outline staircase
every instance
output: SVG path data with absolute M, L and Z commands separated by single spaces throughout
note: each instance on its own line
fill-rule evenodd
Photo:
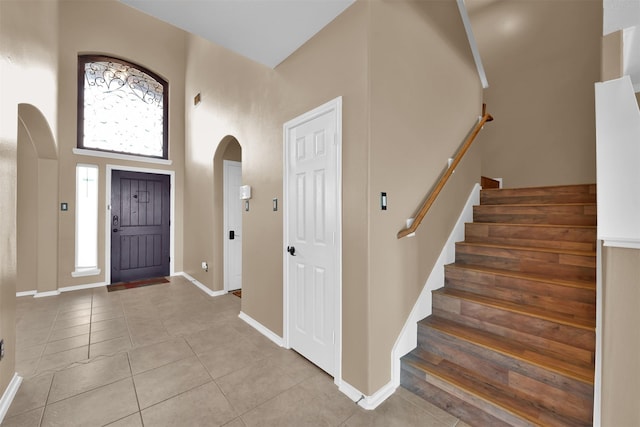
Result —
M 596 185 L 577 185 L 539 188 L 482 190 L 480 206 L 474 206 L 474 222 L 466 225 L 464 241 L 456 244 L 456 263 L 445 266 L 445 286 L 433 292 L 433 314 L 418 323 L 418 347 L 402 359 L 402 386 L 474 426 L 586 426 L 592 424 L 595 339 L 596 217 Z

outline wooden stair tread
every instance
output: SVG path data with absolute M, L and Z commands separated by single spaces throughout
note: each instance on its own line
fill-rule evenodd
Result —
M 562 203 L 555 202 L 551 203 L 519 203 L 497 204 L 482 204 L 476 206 L 483 206 L 499 208 L 518 207 L 538 207 L 561 206 L 596 206 L 596 202 L 578 202 Z
M 562 355 L 550 352 L 484 331 L 462 325 L 446 319 L 431 316 L 419 322 L 422 326 L 429 327 L 471 343 L 497 352 L 559 374 L 588 384 L 593 385 L 594 378 L 593 365 L 566 360 Z
M 483 247 L 508 250 L 536 252 L 551 253 L 555 253 L 567 255 L 571 255 L 593 257 L 597 256 L 595 251 L 581 251 L 558 248 L 533 247 L 525 246 L 510 245 L 476 242 L 468 242 L 464 241 L 455 243 L 458 245 L 474 247 Z
M 432 292 L 451 297 L 466 300 L 497 309 L 532 317 L 577 328 L 591 331 L 595 329 L 595 319 L 587 319 L 579 318 L 561 313 L 549 311 L 533 306 L 527 306 L 510 302 L 487 297 L 473 293 L 445 287 Z
M 522 279 L 553 284 L 555 285 L 576 288 L 594 290 L 595 292 L 595 282 L 577 279 L 568 280 L 568 279 L 555 278 L 543 275 L 539 275 L 532 273 L 518 272 L 510 270 L 506 270 L 470 264 L 453 263 L 446 266 L 446 268 L 452 268 L 468 270 L 491 274 L 507 277 L 512 277 L 518 279 Z
M 465 224 L 465 241 L 456 243 L 455 262 L 445 266 L 445 286 L 432 292 L 433 314 L 418 323 L 418 347 L 402 359 L 402 381 L 412 387 L 414 392 L 468 422 L 479 421 L 485 425 L 547 425 L 570 427 L 591 425 L 594 378 L 597 200 L 595 184 L 577 184 L 513 189 L 481 189 L 480 204 L 473 207 L 473 221 Z
M 566 224 L 568 225 L 558 224 L 530 223 L 520 223 L 498 222 L 491 222 L 474 221 L 465 224 L 473 224 L 493 226 L 525 227 L 555 228 L 560 228 L 558 229 L 566 228 L 589 229 L 597 229 L 597 225 Z
M 423 350 L 405 356 L 404 362 L 425 376 L 435 377 L 441 381 L 452 385 L 456 388 L 473 397 L 512 415 L 535 425 L 541 425 L 541 413 L 549 411 L 531 403 L 527 396 L 514 390 L 508 389 L 504 386 L 486 377 L 477 377 L 477 374 L 444 359 L 427 351 Z M 574 420 L 569 421 L 558 413 L 553 415 L 563 418 L 563 425 L 579 425 L 584 424 Z

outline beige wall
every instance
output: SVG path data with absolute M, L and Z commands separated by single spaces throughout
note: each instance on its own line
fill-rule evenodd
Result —
M 640 425 L 640 407 L 638 403 L 640 395 L 640 337 L 636 325 L 640 324 L 640 313 L 638 309 L 640 302 L 640 250 L 609 247 L 604 247 L 602 251 L 602 283 L 603 295 L 601 296 L 603 317 L 602 322 L 602 345 L 601 426 L 631 426 Z M 623 75 L 622 58 L 623 43 L 621 30 L 602 37 L 602 51 L 601 80 L 605 81 L 619 78 Z
M 468 4 L 472 8 L 471 19 L 490 86 L 484 93 L 489 112 L 497 119 L 480 139 L 483 149 L 483 174 L 492 177 L 502 177 L 506 187 L 584 183 L 595 183 L 595 148 L 594 83 L 600 79 L 600 41 L 602 33 L 602 1 L 564 1 L 560 2 L 528 0 L 521 1 L 485 2 L 469 0 Z
M 437 232 L 419 240 L 396 241 L 396 235 L 477 119 L 481 104 L 481 90 L 455 2 L 357 2 L 274 70 L 270 70 L 192 36 L 187 61 L 187 130 L 185 210 L 191 213 L 185 225 L 185 271 L 214 290 L 222 289 L 220 271 L 202 272 L 199 262 L 216 258 L 217 222 L 215 171 L 211 166 L 218 145 L 230 134 L 242 145 L 243 183 L 252 185 L 251 211 L 243 213 L 243 311 L 278 335 L 282 335 L 282 259 L 285 245 L 282 239 L 282 214 L 271 210 L 271 199 L 282 198 L 282 123 L 337 96 L 343 96 L 343 379 L 365 393 L 373 393 L 390 380 L 392 347 L 428 273 L 422 264 L 433 264 L 452 225 L 451 210 L 444 209 L 430 217 Z M 480 173 L 477 152 L 469 174 L 462 165 L 455 185 L 448 197 L 458 211 Z M 390 209 L 382 214 L 378 207 L 380 191 L 388 191 Z M 194 108 L 190 100 L 200 91 L 203 102 Z M 426 259 L 417 250 L 421 241 Z
M 617 31 L 602 37 L 602 46 L 601 69 L 600 81 L 606 81 L 622 77 L 623 73 L 623 31 Z
M 37 290 L 37 268 L 33 268 L 37 263 L 37 252 L 38 194 L 37 153 L 26 129 L 23 123 L 19 122 L 18 131 L 17 162 L 17 225 L 16 229 L 17 249 L 17 274 L 16 291 L 21 292 Z
M 69 211 L 60 213 L 58 287 L 104 282 L 106 195 L 105 190 L 106 165 L 114 165 L 175 171 L 175 187 L 176 202 L 175 217 L 171 220 L 175 230 L 175 248 L 174 267 L 176 272 L 182 271 L 183 236 L 182 229 L 183 217 L 184 155 L 184 116 L 185 44 L 186 36 L 184 32 L 141 13 L 115 0 L 93 2 L 68 0 L 60 3 L 60 46 L 59 65 L 60 69 L 59 124 L 59 201 L 69 203 Z M 76 155 L 71 152 L 76 145 L 77 55 L 89 53 L 104 54 L 121 58 L 142 65 L 166 79 L 169 84 L 169 159 L 173 162 L 170 166 L 141 162 L 136 162 Z M 99 165 L 99 212 L 105 212 L 99 217 L 98 262 L 102 271 L 99 276 L 72 278 L 71 274 L 75 268 L 75 170 L 78 163 Z
M 230 134 L 242 145 L 243 183 L 252 185 L 251 210 L 243 213 L 243 287 L 242 310 L 278 335 L 282 335 L 282 256 L 284 249 L 282 238 L 282 210 L 272 212 L 272 198 L 282 199 L 282 127 L 283 123 L 337 96 L 344 96 L 343 114 L 344 120 L 343 138 L 344 209 L 355 213 L 346 219 L 344 241 L 350 242 L 345 250 L 344 294 L 353 293 L 357 298 L 345 313 L 360 320 L 359 324 L 345 322 L 345 344 L 357 346 L 360 361 L 366 357 L 366 346 L 360 344 L 366 335 L 364 319 L 366 308 L 362 298 L 366 293 L 365 269 L 366 255 L 366 224 L 351 226 L 359 218 L 366 217 L 366 60 L 366 22 L 369 4 L 362 2 L 350 8 L 300 50 L 273 71 L 193 36 L 189 48 L 186 97 L 188 101 L 200 91 L 203 103 L 194 108 L 187 102 L 187 135 L 185 209 L 191 214 L 185 226 L 185 271 L 213 289 L 222 289 L 222 283 L 214 283 L 215 271 L 202 272 L 199 262 L 221 256 L 216 251 L 216 236 L 221 223 L 213 202 L 218 196 L 214 187 L 214 177 L 221 172 L 210 167 L 218 146 Z M 347 380 L 356 384 L 366 383 L 366 367 L 358 362 Z
M 56 95 L 57 91 L 57 23 L 58 3 L 48 1 L 10 2 L 2 1 L 0 5 L 0 96 L 0 183 L 0 216 L 2 220 L 0 224 L 0 336 L 5 340 L 5 357 L 0 363 L 0 390 L 4 391 L 14 374 L 15 360 L 15 301 L 17 265 L 16 224 L 17 152 L 18 130 L 18 105 L 22 103 L 32 105 L 41 112 L 51 127 L 55 130 L 57 113 Z
M 409 2 L 382 1 L 372 3 L 372 33 L 370 58 L 372 102 L 371 107 L 370 182 L 368 208 L 370 212 L 369 291 L 370 316 L 368 323 L 370 338 L 369 356 L 370 362 L 368 392 L 374 392 L 390 380 L 390 352 L 441 250 L 474 183 L 479 182 L 480 172 L 477 154 L 471 156 L 455 175 L 457 183 L 451 183 L 423 223 L 416 238 L 397 239 L 396 234 L 416 210 L 476 121 L 481 112 L 482 96 L 481 87 L 460 16 L 455 1 L 427 2 Z M 380 194 L 387 191 L 388 210 L 380 210 Z
M 640 321 L 640 250 L 607 247 L 603 248 L 603 319 L 602 422 L 602 426 L 640 426 L 640 407 L 638 403 L 640 392 L 640 334 L 637 329 Z

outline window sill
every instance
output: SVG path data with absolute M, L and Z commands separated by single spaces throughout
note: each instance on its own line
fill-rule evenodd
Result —
M 112 159 L 123 160 L 135 161 L 139 162 L 166 165 L 172 165 L 172 160 L 159 159 L 140 156 L 107 152 L 94 150 L 86 149 L 73 148 L 73 153 L 77 155 L 106 158 Z
M 97 268 L 87 268 L 83 269 L 81 268 L 71 273 L 72 277 L 82 277 L 99 275 L 101 273 L 101 269 Z

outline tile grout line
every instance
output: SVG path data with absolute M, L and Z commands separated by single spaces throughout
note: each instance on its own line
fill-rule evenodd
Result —
M 234 411 L 237 415 L 235 419 L 240 418 L 242 422 L 246 425 L 246 424 L 242 418 L 242 415 L 250 411 L 246 411 L 243 413 L 239 413 L 240 411 L 232 404 L 227 395 L 220 385 L 218 383 L 204 363 L 200 359 L 199 355 L 195 351 L 187 339 L 183 337 L 184 341 L 189 347 L 210 377 L 212 382 L 214 383 L 226 401 L 229 406 L 234 409 Z M 230 373 L 219 378 L 222 378 L 227 375 L 232 374 Z M 231 422 L 234 420 L 229 420 L 227 424 Z
M 40 420 L 38 426 L 40 426 L 41 427 L 44 420 L 44 417 L 46 412 L 49 405 L 49 400 L 53 386 L 53 384 L 55 377 L 56 373 L 54 372 L 52 375 L 51 382 L 49 386 L 49 391 L 48 389 L 46 400 L 45 398 L 45 403 L 44 408 L 40 417 Z
M 91 305 L 89 319 L 89 333 L 87 347 L 87 360 L 89 360 L 91 355 L 91 339 L 93 323 L 93 318 L 94 296 L 94 292 L 96 291 L 92 291 L 91 296 Z
M 136 402 L 137 404 L 139 417 L 142 425 L 142 427 L 144 427 L 144 420 L 141 413 L 142 409 L 141 410 L 138 394 L 136 384 L 134 378 L 129 352 L 127 352 L 127 359 L 131 376 L 131 379 L 134 390 L 134 392 L 136 396 Z

